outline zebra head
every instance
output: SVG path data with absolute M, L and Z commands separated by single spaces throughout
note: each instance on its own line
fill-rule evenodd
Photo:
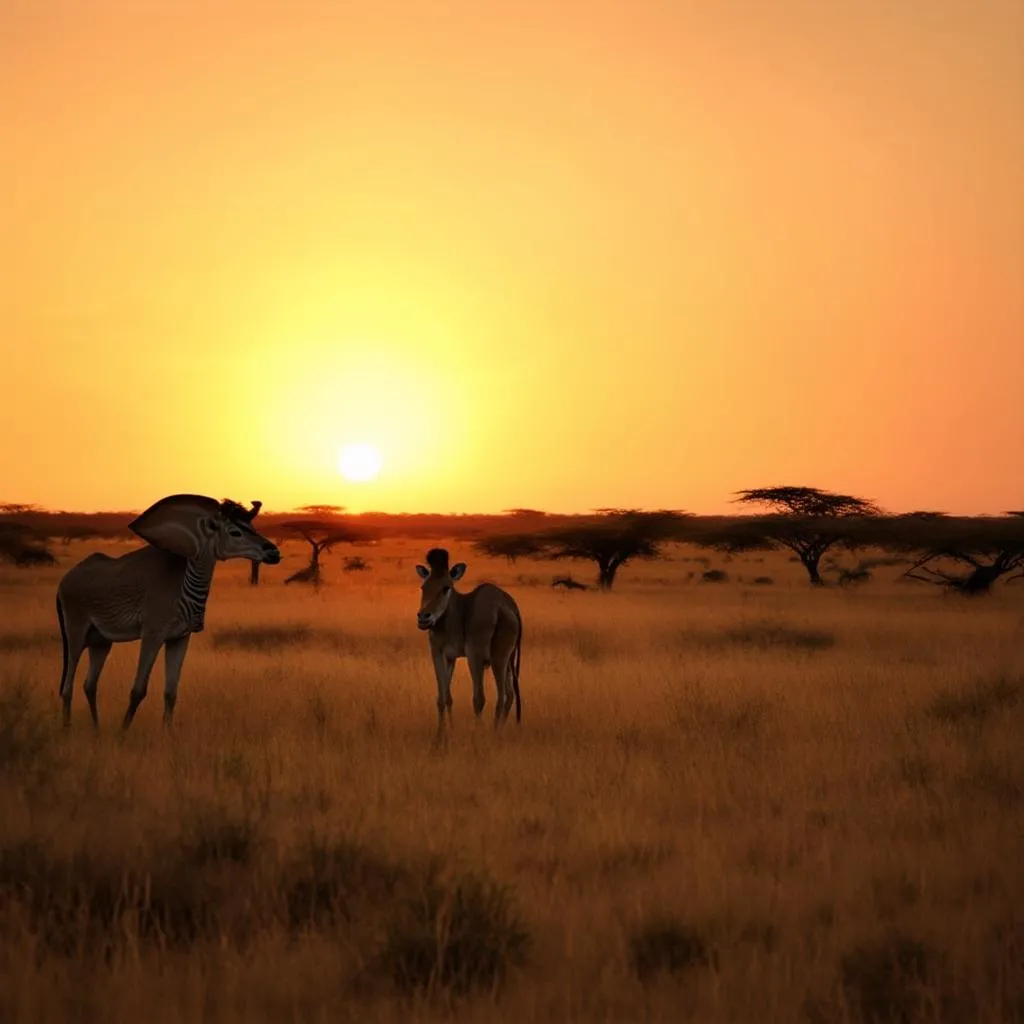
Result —
M 144 540 L 158 548 L 188 559 L 196 558 L 204 551 L 211 552 L 217 560 L 239 558 L 276 565 L 281 559 L 280 551 L 274 544 L 255 530 L 251 524 L 260 507 L 254 502 L 251 511 L 230 500 L 219 501 L 201 495 L 179 494 L 161 499 L 134 520 L 128 527 Z

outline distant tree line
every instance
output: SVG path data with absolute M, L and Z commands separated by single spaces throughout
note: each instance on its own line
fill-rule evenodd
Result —
M 839 584 L 864 580 L 875 566 L 910 562 L 903 576 L 969 596 L 987 594 L 998 579 L 1016 580 L 1024 576 L 1024 512 L 1011 512 L 1003 516 L 955 517 L 932 511 L 887 516 L 872 500 L 810 487 L 778 486 L 738 491 L 735 501 L 743 506 L 761 509 L 756 513 L 732 517 L 698 517 L 674 510 L 653 512 L 625 509 L 598 509 L 592 517 L 550 528 L 510 529 L 475 542 L 481 552 L 515 561 L 520 558 L 585 560 L 595 563 L 599 589 L 612 589 L 619 568 L 632 560 L 662 558 L 668 542 L 686 543 L 731 554 L 754 551 L 787 550 L 802 565 L 812 586 L 824 586 L 823 561 L 829 554 L 879 548 L 889 556 L 863 559 L 850 569 L 834 565 Z
M 869 499 L 810 487 L 776 486 L 738 491 L 734 500 L 745 510 L 741 515 L 698 517 L 679 510 L 599 509 L 588 515 L 558 515 L 530 509 L 512 509 L 499 516 L 390 515 L 383 513 L 351 515 L 337 505 L 307 505 L 289 514 L 261 514 L 262 531 L 278 540 L 300 539 L 310 546 L 310 561 L 288 581 L 320 583 L 322 555 L 338 544 L 372 543 L 385 537 L 410 536 L 470 541 L 482 553 L 510 560 L 531 559 L 592 562 L 600 590 L 612 590 L 622 568 L 632 562 L 662 558 L 670 543 L 685 543 L 730 554 L 755 551 L 787 550 L 803 567 L 812 586 L 825 586 L 825 573 L 834 572 L 840 584 L 865 580 L 874 566 L 906 563 L 904 577 L 968 596 L 988 594 L 997 581 L 1024 578 L 1024 510 L 997 516 L 956 517 L 933 511 L 888 515 Z M 21 567 L 56 565 L 53 543 L 89 539 L 128 539 L 129 513 L 80 514 L 48 511 L 33 505 L 0 504 L 0 560 Z M 844 568 L 835 560 L 838 555 L 872 550 L 886 552 Z

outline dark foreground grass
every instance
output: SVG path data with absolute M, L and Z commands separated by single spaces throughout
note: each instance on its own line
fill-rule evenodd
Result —
M 349 972 L 352 993 L 383 982 L 401 993 L 456 997 L 481 989 L 497 994 L 512 968 L 525 964 L 531 938 L 509 889 L 478 873 L 442 872 L 436 862 L 402 863 L 357 841 L 307 841 L 282 857 L 274 857 L 258 840 L 255 826 L 240 822 L 207 822 L 179 836 L 126 855 L 80 849 L 69 855 L 56 853 L 39 840 L 24 840 L 0 845 L 0 934 L 5 942 L 27 943 L 42 957 L 66 958 L 81 963 L 115 963 L 130 952 L 184 952 L 213 945 L 242 954 L 269 934 L 318 935 L 357 950 L 362 969 Z

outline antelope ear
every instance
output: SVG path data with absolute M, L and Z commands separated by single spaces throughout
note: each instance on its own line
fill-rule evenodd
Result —
M 459 562 L 452 566 L 449 573 L 450 576 L 453 581 L 458 581 L 465 573 L 467 568 L 466 563 Z
M 142 539 L 160 549 L 185 558 L 195 557 L 199 553 L 201 541 L 216 530 L 220 515 L 219 503 L 215 500 L 201 495 L 179 494 L 161 499 L 130 523 L 129 528 Z
M 421 579 L 426 579 L 430 576 L 430 571 L 425 565 L 417 564 L 415 568 L 417 573 Z

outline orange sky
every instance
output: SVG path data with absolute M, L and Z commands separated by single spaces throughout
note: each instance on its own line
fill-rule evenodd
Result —
M 1021 0 L 304 0 L 227 2 L 170 0 L 0 0 L 0 304 L 5 388 L 0 408 L 0 498 L 80 509 L 140 507 L 173 490 L 262 499 L 271 508 L 328 500 L 357 509 L 490 511 L 518 505 L 570 511 L 615 504 L 721 511 L 737 487 L 801 482 L 871 495 L 888 507 L 994 512 L 1024 505 L 1024 7 Z M 346 484 L 334 466 L 339 445 L 365 439 L 382 449 L 386 470 L 373 484 Z

